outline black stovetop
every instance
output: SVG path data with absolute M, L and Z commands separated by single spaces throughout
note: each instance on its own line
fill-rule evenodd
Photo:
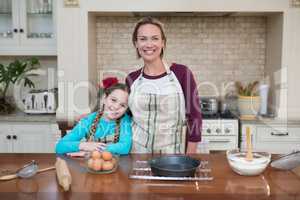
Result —
M 238 116 L 235 114 L 229 111 L 225 111 L 227 112 L 220 112 L 213 114 L 202 113 L 202 118 L 205 119 L 238 119 Z

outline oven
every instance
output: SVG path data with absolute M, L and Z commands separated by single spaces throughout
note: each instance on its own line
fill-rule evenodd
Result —
M 216 113 L 212 115 L 208 114 L 203 114 L 202 135 L 202 142 L 198 146 L 197 153 L 209 153 L 209 151 L 216 151 L 233 149 L 238 148 L 239 128 L 239 123 L 238 119 L 235 115 L 230 112 L 224 113 Z

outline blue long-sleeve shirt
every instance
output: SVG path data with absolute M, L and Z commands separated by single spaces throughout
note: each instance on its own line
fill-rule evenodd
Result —
M 85 139 L 86 135 L 88 134 L 94 119 L 95 119 L 97 112 L 95 112 L 90 114 L 86 117 L 81 120 L 75 127 L 56 144 L 56 154 L 62 154 L 71 152 L 75 152 L 79 151 L 79 145 L 82 140 Z M 128 154 L 131 148 L 132 142 L 131 118 L 131 117 L 125 114 L 121 119 L 119 132 L 120 130 L 119 141 L 116 143 L 108 144 L 106 147 L 106 151 L 116 154 L 124 155 Z M 115 133 L 116 121 L 108 121 L 102 117 L 99 121 L 96 130 L 94 137 L 95 140 L 103 138 L 109 135 L 114 135 Z

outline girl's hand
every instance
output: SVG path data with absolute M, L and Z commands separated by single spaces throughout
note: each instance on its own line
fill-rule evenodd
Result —
M 95 150 L 102 151 L 106 148 L 106 144 L 98 142 L 81 142 L 79 146 L 79 149 L 83 151 L 93 151 Z

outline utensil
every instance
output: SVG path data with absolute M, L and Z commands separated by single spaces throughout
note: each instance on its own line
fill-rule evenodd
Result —
M 64 191 L 68 191 L 70 188 L 72 182 L 72 178 L 67 164 L 66 161 L 58 157 L 56 160 L 55 166 L 57 170 L 56 171 L 57 177 L 59 184 L 60 185 L 61 185 L 64 190 Z
M 251 138 L 250 127 L 246 127 L 246 139 L 247 151 L 246 158 L 244 158 L 248 161 L 252 161 L 253 159 L 252 147 Z
M 22 178 L 29 178 L 34 176 L 35 174 L 51 170 L 56 168 L 54 166 L 46 168 L 40 169 L 38 169 L 38 165 L 36 161 L 32 160 L 31 162 L 27 164 L 22 167 L 14 174 L 7 175 L 0 177 L 0 180 L 11 180 L 19 177 Z
M 282 156 L 277 159 L 276 159 L 271 162 L 271 166 L 278 169 L 285 170 L 290 170 L 296 168 L 298 166 L 300 166 L 300 151 L 296 151 Z
M 150 160 L 149 163 L 153 175 L 159 176 L 174 177 L 191 177 L 195 175 L 196 168 L 200 165 L 200 161 L 187 156 L 177 155 L 173 155 L 175 156 L 163 156 L 156 158 Z

